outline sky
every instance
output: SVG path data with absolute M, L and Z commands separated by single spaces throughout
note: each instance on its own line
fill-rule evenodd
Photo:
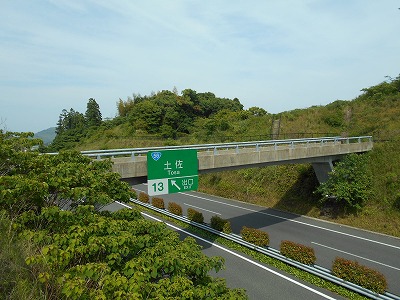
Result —
M 21 132 L 29 131 L 36 132 L 55 126 L 63 109 L 72 109 L 85 114 L 88 98 L 94 98 L 99 105 L 103 118 L 114 118 L 117 114 L 117 100 L 126 100 L 134 94 L 149 95 L 154 92 L 177 89 L 179 93 L 188 88 L 200 92 L 211 92 L 222 98 L 238 98 L 245 109 L 255 106 L 260 107 L 273 114 L 294 109 L 327 104 L 337 100 L 351 100 L 361 94 L 360 90 L 384 82 L 387 76 L 394 78 L 400 74 L 400 0 L 248 0 L 244 1 L 224 0 L 112 0 L 0 0 L 0 129 Z

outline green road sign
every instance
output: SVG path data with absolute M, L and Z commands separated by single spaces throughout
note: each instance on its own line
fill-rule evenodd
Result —
M 148 152 L 147 157 L 148 189 L 148 194 L 152 196 L 193 190 L 197 190 L 198 186 L 198 169 L 197 150 L 188 149 L 186 150 L 175 150 L 153 151 Z

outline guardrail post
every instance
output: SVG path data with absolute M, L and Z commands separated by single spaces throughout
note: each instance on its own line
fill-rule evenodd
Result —
M 236 148 L 236 154 L 240 153 L 239 152 L 239 145 L 237 145 Z
M 214 147 L 214 152 L 213 150 L 215 156 L 216 154 L 217 156 L 217 147 Z
M 99 155 L 97 155 L 96 159 L 99 160 L 101 160 L 101 156 Z
M 135 161 L 135 152 L 132 152 L 131 156 L 131 160 L 134 161 Z
M 256 151 L 259 152 L 259 144 L 257 142 L 256 147 Z

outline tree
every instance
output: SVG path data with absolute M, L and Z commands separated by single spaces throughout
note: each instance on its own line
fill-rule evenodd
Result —
M 10 215 L 17 215 L 23 211 L 32 210 L 39 212 L 42 207 L 59 204 L 61 200 L 68 200 L 76 204 L 91 204 L 100 203 L 105 204 L 115 200 L 128 201 L 131 195 L 130 189 L 127 183 L 120 181 L 119 175 L 111 171 L 111 160 L 99 161 L 94 161 L 75 151 L 64 151 L 57 155 L 41 155 L 36 151 L 31 150 L 33 145 L 39 142 L 35 139 L 28 139 L 33 134 L 0 132 L 0 148 L 1 152 L 0 161 L 0 208 L 8 211 Z
M 367 167 L 367 156 L 358 154 L 348 154 L 343 160 L 336 164 L 327 181 L 321 184 L 316 190 L 322 195 L 321 203 L 325 203 L 328 201 L 332 201 L 342 206 L 345 210 L 349 209 L 352 211 L 356 211 L 361 210 L 363 206 L 368 199 L 371 191 L 371 175 Z
M 85 114 L 85 118 L 87 127 L 97 126 L 101 125 L 102 119 L 102 117 L 99 106 L 95 100 L 96 99 L 90 98 L 88 101 L 87 105 L 87 109 Z
M 262 108 L 256 107 L 251 107 L 247 110 L 249 111 L 251 115 L 256 116 L 263 116 L 267 114 L 267 111 Z
M 26 268 L 43 288 L 40 293 L 45 299 L 181 299 L 247 299 L 243 289 L 229 289 L 223 279 L 210 277 L 209 272 L 213 270 L 217 272 L 223 267 L 223 259 L 219 257 L 208 257 L 201 252 L 201 247 L 190 237 L 181 241 L 178 233 L 169 229 L 162 223 L 146 220 L 138 210 L 125 209 L 112 213 L 95 211 L 94 204 L 107 203 L 114 200 L 127 201 L 131 193 L 128 184 L 121 181 L 116 173 L 111 172 L 111 161 L 94 161 L 77 152 L 65 151 L 57 155 L 41 155 L 31 147 L 40 141 L 31 138 L 33 133 L 16 133 L 0 131 L 0 213 L 11 219 L 13 239 L 24 239 L 22 244 L 34 246 L 27 257 L 23 257 Z M 60 200 L 69 200 L 77 204 L 74 210 L 62 210 L 53 204 L 60 204 Z M 11 288 L 4 289 L 4 279 L 0 284 L 0 295 L 9 292 Z
M 159 127 L 162 125 L 163 109 L 153 101 L 149 101 L 144 101 L 136 104 L 130 114 L 130 117 L 135 127 L 140 127 L 150 133 L 155 133 L 159 131 Z M 137 125 L 140 124 L 140 126 Z
M 59 117 L 57 124 L 56 133 L 56 137 L 48 148 L 49 151 L 58 151 L 61 149 L 69 149 L 73 147 L 76 143 L 80 141 L 84 134 L 86 129 L 86 122 L 85 117 L 82 113 L 78 112 L 71 108 L 70 111 L 63 109 Z

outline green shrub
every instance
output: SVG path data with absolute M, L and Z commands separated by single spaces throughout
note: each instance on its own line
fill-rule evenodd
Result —
M 131 188 L 131 194 L 132 196 L 131 197 L 135 199 L 137 198 L 137 193 L 135 189 Z
M 345 280 L 353 283 L 380 294 L 384 293 L 387 288 L 387 283 L 386 278 L 382 274 L 375 270 L 362 265 L 361 265 L 356 261 L 347 260 L 343 258 L 338 257 L 333 261 L 332 273 L 336 276 Z
M 169 202 L 168 205 L 168 211 L 169 211 L 174 214 L 180 216 L 182 216 L 182 207 L 178 204 L 174 202 Z
M 223 227 L 222 231 L 227 234 L 228 234 L 232 233 L 231 224 L 230 222 L 225 220 L 226 221 Z
M 268 233 L 261 230 L 249 227 L 243 226 L 241 231 L 242 239 L 246 241 L 254 244 L 258 246 L 268 246 L 269 244 L 269 238 Z
M 199 223 L 203 223 L 204 221 L 204 217 L 202 213 L 195 210 L 196 209 L 188 208 L 187 211 L 187 215 L 189 220 Z
M 280 245 L 280 250 L 281 254 L 289 258 L 308 265 L 312 265 L 315 263 L 316 259 L 315 253 L 313 248 L 304 245 L 289 241 L 282 241 Z
M 161 198 L 157 197 L 153 197 L 152 200 L 152 204 L 153 206 L 161 209 L 165 209 L 165 207 L 164 200 Z
M 336 203 L 342 205 L 345 209 L 349 209 L 354 211 L 361 210 L 370 196 L 371 192 L 371 174 L 367 166 L 369 156 L 351 153 L 345 156 L 343 160 L 336 164 L 327 181 L 321 184 L 316 190 L 322 195 L 320 202 L 323 204 L 333 199 Z
M 212 217 L 210 221 L 211 224 L 210 224 L 212 228 L 225 233 L 229 233 L 232 231 L 230 230 L 230 232 L 226 232 L 224 229 L 225 226 L 229 226 L 230 229 L 230 224 L 227 220 L 226 220 L 222 218 L 217 215 L 216 215 Z M 225 225 L 228 223 L 229 223 L 229 225 Z M 225 228 L 226 230 L 229 228 Z
M 140 192 L 139 195 L 138 200 L 144 203 L 149 203 L 149 195 L 143 192 Z

